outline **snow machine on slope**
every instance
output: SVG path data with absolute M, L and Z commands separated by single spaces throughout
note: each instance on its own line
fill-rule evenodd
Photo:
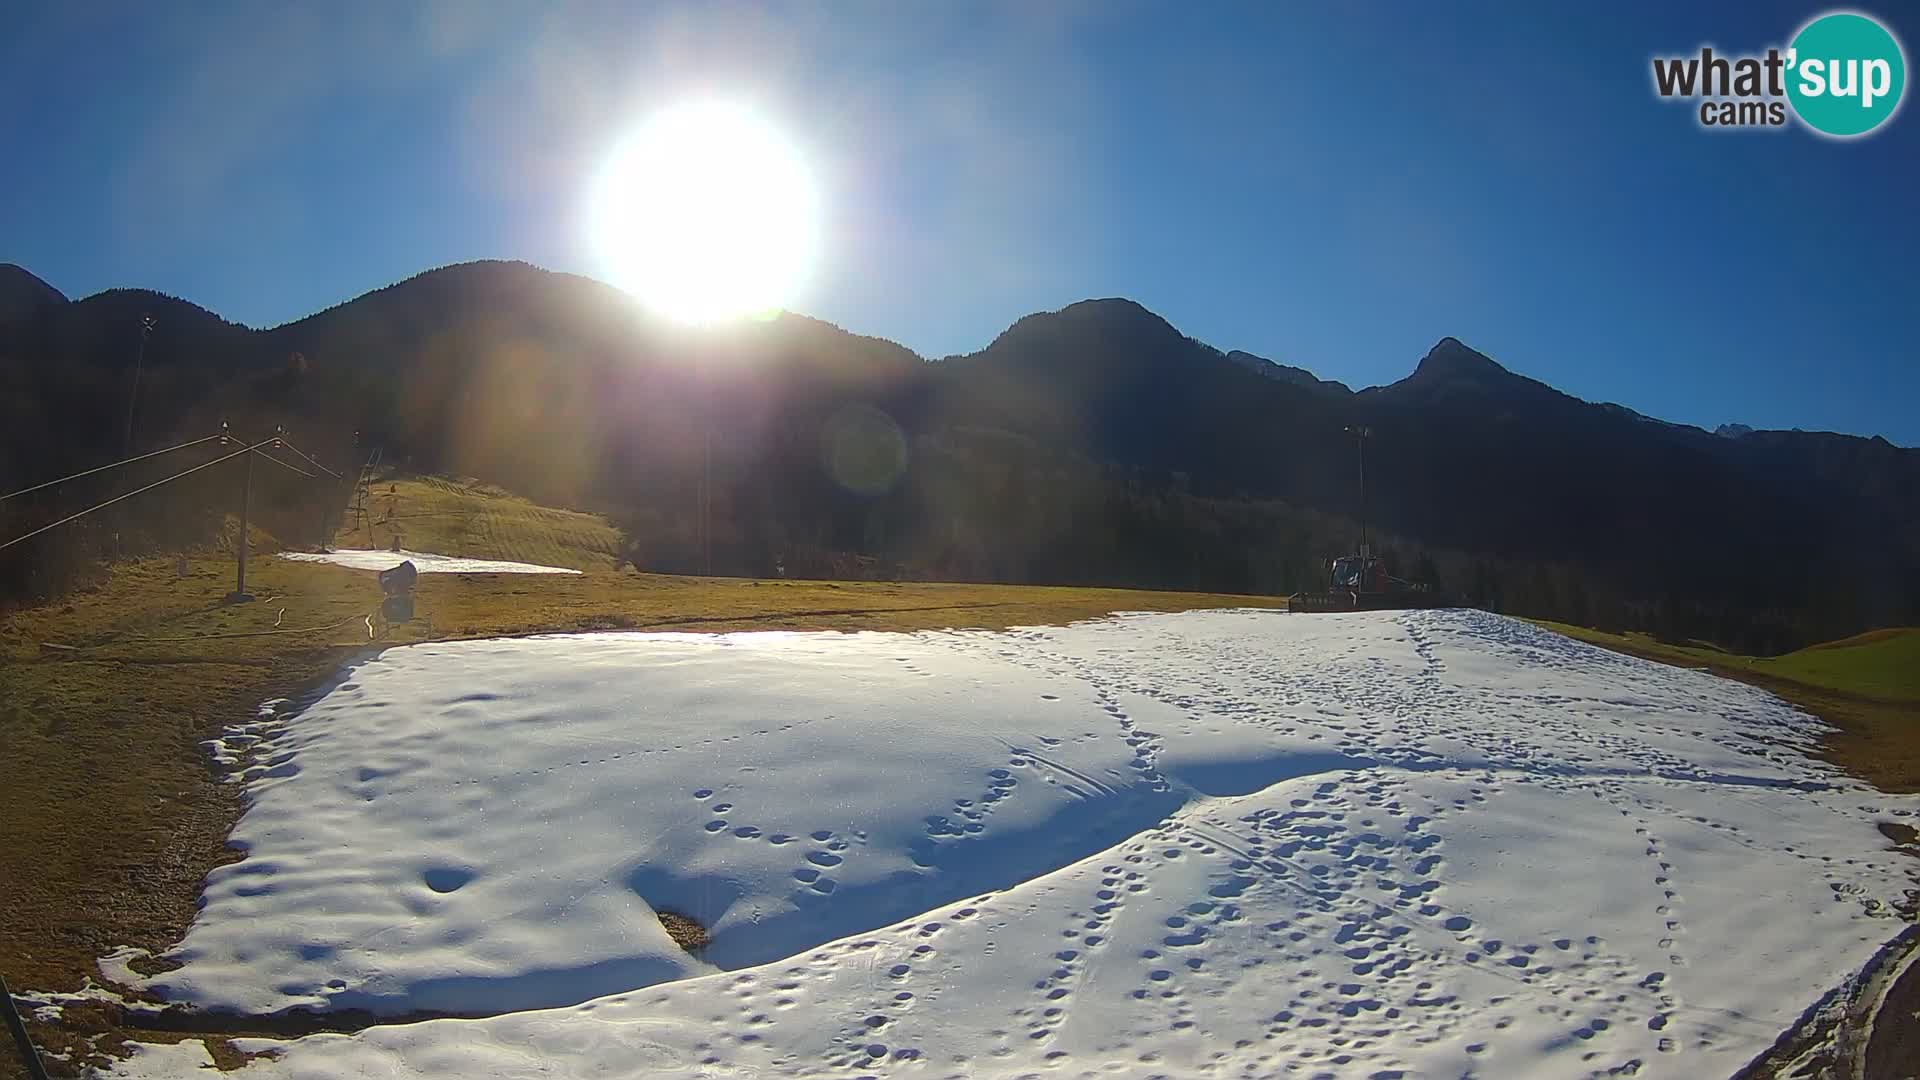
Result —
M 1451 605 L 1445 596 L 1426 585 L 1407 581 L 1389 574 L 1384 558 L 1372 555 L 1364 544 L 1359 553 L 1330 560 L 1328 588 L 1322 592 L 1298 592 L 1289 597 L 1289 611 L 1311 613 L 1441 607 Z
M 1364 455 L 1365 445 L 1372 435 L 1371 427 L 1353 426 L 1344 430 L 1355 438 L 1358 452 L 1358 487 L 1361 537 L 1356 554 L 1337 557 L 1329 561 L 1328 586 L 1323 592 L 1298 592 L 1289 597 L 1289 611 L 1311 613 L 1457 606 L 1457 602 L 1425 584 L 1410 582 L 1389 573 L 1385 560 L 1374 554 L 1367 540 Z

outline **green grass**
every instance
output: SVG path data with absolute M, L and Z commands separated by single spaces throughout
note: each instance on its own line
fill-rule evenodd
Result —
M 1920 703 L 1920 628 L 1896 628 L 1876 630 L 1833 642 L 1821 643 L 1780 657 L 1755 657 L 1731 653 L 1707 642 L 1694 641 L 1684 645 L 1661 642 L 1642 632 L 1613 633 L 1544 620 L 1534 620 L 1537 624 L 1578 639 L 1680 666 L 1745 669 L 1754 673 L 1832 691 L 1891 702 Z
M 1920 702 L 1920 628 L 1908 627 L 1873 631 L 1842 640 L 1814 646 L 1784 656 L 1753 661 L 1755 668 L 1803 683 L 1893 701 Z

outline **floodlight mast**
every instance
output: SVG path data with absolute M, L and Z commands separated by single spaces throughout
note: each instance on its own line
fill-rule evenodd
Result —
M 1366 493 L 1365 488 L 1365 444 L 1373 436 L 1370 426 L 1354 425 L 1344 428 L 1345 432 L 1355 437 L 1358 455 L 1358 477 L 1359 511 L 1361 531 L 1359 554 L 1364 558 L 1370 557 L 1371 553 L 1368 541 Z
M 123 453 L 129 457 L 132 453 L 133 428 L 144 359 L 144 351 L 148 340 L 156 325 L 156 320 L 152 315 L 143 313 L 140 322 L 140 336 L 137 348 L 123 442 Z

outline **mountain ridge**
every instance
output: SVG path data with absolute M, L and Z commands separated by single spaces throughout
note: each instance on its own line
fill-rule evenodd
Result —
M 792 311 L 781 311 L 778 318 L 805 320 L 861 340 L 885 344 L 930 364 L 980 355 L 1015 331 L 1030 331 L 1057 316 L 1070 320 L 1121 314 L 1129 323 L 1167 341 L 1178 339 L 1201 345 L 1237 366 L 1283 383 L 1343 396 L 1382 390 L 1414 380 L 1466 379 L 1481 382 L 1517 377 L 1583 404 L 1618 409 L 1654 423 L 1728 435 L 1771 432 L 1879 441 L 1898 449 L 1913 449 L 1887 440 L 1884 435 L 1749 427 L 1743 424 L 1722 424 L 1717 430 L 1658 418 L 1618 403 L 1587 400 L 1512 370 L 1451 334 L 1440 337 L 1401 380 L 1357 388 L 1322 377 L 1308 367 L 1283 363 L 1239 348 L 1222 350 L 1183 333 L 1164 317 L 1138 301 L 1124 296 L 1076 300 L 1056 309 L 1031 312 L 1016 319 L 978 351 L 940 358 L 923 355 L 889 338 L 861 333 L 827 320 Z M 476 273 L 533 275 L 570 283 L 598 292 L 604 301 L 626 306 L 635 325 L 645 325 L 648 315 L 616 287 L 587 275 L 546 268 L 524 260 L 478 259 L 435 267 L 360 293 L 306 315 L 270 326 L 254 327 L 232 321 L 189 300 L 156 290 L 120 286 L 71 300 L 17 263 L 0 263 L 0 321 L 4 320 L 5 300 L 17 281 L 29 282 L 62 304 L 83 304 L 114 296 L 147 297 L 153 306 L 189 310 L 194 318 L 205 318 L 258 335 L 296 337 L 296 331 L 342 309 L 386 295 L 403 295 L 408 288 Z M 699 331 L 681 331 L 696 337 Z
M 1599 604 L 1619 618 L 1660 618 L 1693 634 L 1766 632 L 1745 651 L 1833 638 L 1920 612 L 1920 452 L 1857 436 L 1765 431 L 1730 438 L 1578 398 L 1516 372 L 1451 336 L 1440 338 L 1401 380 L 1355 391 L 1299 368 L 1201 343 L 1134 300 L 1100 297 L 1021 317 L 978 352 L 938 360 L 798 314 L 695 331 L 648 317 L 623 293 L 597 281 L 515 262 L 440 267 L 274 328 L 255 331 L 163 294 L 113 289 L 0 327 L 0 390 L 66 423 L 21 414 L 0 435 L 0 475 L 40 478 L 50 461 L 94 465 L 121 450 L 140 315 L 159 320 L 144 350 L 134 444 L 203 431 L 230 417 L 249 429 L 284 424 L 326 460 L 349 466 L 375 445 L 411 469 L 480 477 L 554 504 L 600 506 L 620 519 L 640 565 L 687 570 L 707 548 L 729 573 L 846 573 L 848 553 L 884 554 L 899 575 L 1280 593 L 1315 584 L 1326 557 L 1352 545 L 1363 512 L 1374 532 L 1504 609 L 1583 622 Z M 725 531 L 706 543 L 683 511 L 710 481 Z M 1834 583 L 1826 569 L 1843 561 L 1892 567 L 1891 578 Z M 1364 503 L 1348 428 L 1371 426 Z
M 0 323 L 28 317 L 40 311 L 68 303 L 68 298 L 57 289 L 22 266 L 9 262 L 0 264 Z

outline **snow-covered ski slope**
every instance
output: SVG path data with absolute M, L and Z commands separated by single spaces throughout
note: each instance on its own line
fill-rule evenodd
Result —
M 515 573 L 538 574 L 580 574 L 577 569 L 510 561 L 467 558 L 403 550 L 337 549 L 321 553 L 281 552 L 279 557 L 296 561 L 325 562 L 356 569 L 381 571 L 393 568 L 403 561 L 413 561 L 418 573 Z
M 268 1076 L 1281 1076 L 1728 1076 L 1900 932 L 1889 908 L 1911 884 L 1911 859 L 1891 851 L 1876 822 L 1912 819 L 1919 801 L 1882 795 L 1805 756 L 1820 725 L 1752 687 L 1608 653 L 1497 615 L 1449 611 L 1307 616 L 1247 611 L 1126 616 L 1063 628 L 910 634 L 589 635 L 409 646 L 360 664 L 297 717 L 267 719 L 224 750 L 260 737 L 244 780 L 252 801 L 234 836 L 248 856 L 210 876 L 204 909 L 154 989 L 183 1002 L 262 1013 L 295 1007 L 495 1014 L 240 1046 L 279 1051 L 247 1071 Z M 649 911 L 688 912 L 713 930 L 702 959 L 678 951 Z M 168 1048 L 136 1059 L 137 1071 L 179 1066 L 201 1051 Z

